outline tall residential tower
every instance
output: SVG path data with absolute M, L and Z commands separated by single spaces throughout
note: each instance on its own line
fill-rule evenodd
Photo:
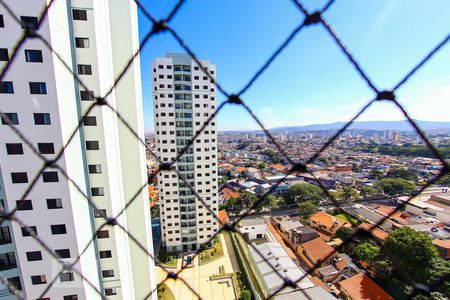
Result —
M 114 84 L 114 80 L 124 68 L 139 46 L 137 9 L 133 0 L 63 0 L 54 1 L 38 31 L 54 50 L 55 54 L 38 39 L 28 39 L 21 47 L 0 86 L 0 111 L 6 114 L 0 125 L 0 203 L 2 208 L 10 211 L 17 207 L 16 217 L 21 220 L 68 265 L 81 257 L 75 266 L 94 287 L 70 270 L 61 270 L 61 265 L 18 222 L 2 220 L 0 230 L 0 276 L 16 286 L 26 299 L 37 299 L 54 278 L 55 282 L 43 298 L 68 300 L 101 299 L 95 288 L 110 299 L 143 299 L 156 285 L 154 261 L 118 226 L 106 225 L 94 236 L 95 231 L 106 222 L 102 214 L 112 217 L 117 216 L 134 196 L 135 200 L 117 220 L 151 255 L 152 247 L 147 189 L 143 188 L 137 196 L 135 195 L 147 182 L 144 148 L 107 106 L 97 106 L 83 119 L 83 123 L 57 163 L 85 194 L 90 196 L 100 211 L 95 211 L 74 185 L 55 169 L 47 168 L 24 200 L 20 201 L 25 191 L 44 163 L 7 125 L 7 117 L 44 157 L 52 159 L 68 141 L 80 118 L 95 101 L 93 95 L 105 95 Z M 14 47 L 26 28 L 36 26 L 40 12 L 49 0 L 4 0 L 20 20 L 20 25 L 0 4 L 0 70 L 10 60 Z M 120 82 L 105 100 L 120 113 L 143 140 L 144 132 L 139 58 L 137 58 Z M 5 286 L 0 285 L 0 299 L 16 299 Z M 87 89 L 83 88 L 74 78 L 71 72 L 77 73 Z M 55 53 L 59 54 L 70 70 L 66 69 Z
M 160 200 L 162 239 L 163 245 L 170 251 L 180 251 L 195 250 L 208 241 L 218 229 L 218 222 L 206 206 L 216 214 L 218 209 L 217 176 L 217 144 L 216 121 L 214 117 L 202 133 L 198 136 L 185 154 L 174 165 L 187 179 L 206 203 L 202 203 L 173 171 L 161 171 L 158 175 L 158 181 Z M 172 162 L 215 111 L 216 103 L 215 85 L 195 61 L 191 59 L 188 55 L 168 53 L 164 58 L 156 58 L 153 64 L 153 85 L 156 144 L 157 155 L 164 162 Z M 205 60 L 200 60 L 202 64 L 214 79 L 216 76 L 216 66 Z

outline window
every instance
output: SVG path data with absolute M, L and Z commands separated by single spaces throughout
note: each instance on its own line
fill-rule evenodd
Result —
M 94 187 L 92 188 L 91 189 L 91 195 L 94 196 L 104 196 L 104 188 L 102 187 Z
M 34 276 L 31 276 L 31 280 L 33 285 L 43 284 L 47 283 L 46 276 L 44 275 L 38 275 Z
M 73 272 L 63 272 L 65 273 L 60 273 L 59 276 L 61 282 L 65 282 L 74 281 L 74 276 Z
M 76 48 L 90 48 L 89 38 L 85 38 L 77 37 L 75 39 Z
M 10 226 L 4 226 L 0 227 L 0 245 L 8 244 L 12 242 L 11 233 L 9 227 Z
M 99 142 L 97 141 L 86 141 L 86 150 L 99 150 Z
M 29 83 L 30 93 L 33 94 L 47 94 L 46 85 L 46 83 L 42 82 L 31 82 Z
M 100 174 L 102 173 L 102 169 L 100 164 L 97 164 L 93 165 L 88 165 L 89 173 L 92 174 Z
M 30 29 L 34 30 L 37 29 L 38 22 L 38 18 L 36 17 L 26 16 L 22 16 L 20 17 L 21 25 L 22 29 Z
M 68 249 L 57 249 L 56 251 L 55 249 L 55 254 L 59 256 L 61 258 L 69 258 L 71 257 L 70 250 Z
M 66 234 L 67 232 L 65 224 L 58 224 L 56 225 L 51 225 L 51 230 L 52 234 L 57 235 L 62 234 Z
M 4 125 L 8 125 L 7 124 L 11 123 L 11 125 L 19 125 L 18 114 L 16 113 L 4 113 L 1 117 L 3 126 Z
M 86 126 L 96 126 L 97 124 L 96 117 L 94 116 L 84 116 L 83 119 L 83 125 Z
M 33 234 L 37 236 L 37 230 L 36 226 L 29 226 L 27 227 L 21 227 L 22 236 L 24 237 L 33 236 Z
M 16 206 L 17 210 L 21 211 L 28 210 L 33 210 L 32 200 L 17 200 L 16 202 Z
M 35 125 L 51 125 L 51 121 L 50 114 L 48 113 L 34 113 L 34 119 Z
M 47 172 L 42 172 L 42 176 L 43 182 L 58 182 L 59 180 L 58 176 L 58 172 L 56 171 L 45 171 Z
M 59 209 L 63 208 L 62 199 L 60 198 L 54 198 L 50 199 L 46 199 L 47 207 L 49 209 Z
M 65 295 L 67 296 L 63 296 L 63 300 L 78 300 L 78 296 L 76 295 Z
M 13 94 L 14 92 L 14 90 L 13 83 L 9 81 L 0 81 L 0 93 L 7 94 Z
M 30 261 L 38 261 L 42 260 L 42 256 L 41 251 L 33 251 L 29 252 L 26 252 L 27 260 Z
M 25 52 L 25 56 L 26 62 L 37 62 L 39 63 L 43 62 L 42 50 L 27 50 L 26 48 Z
M 107 214 L 106 209 L 94 209 L 94 217 L 97 218 L 101 218 L 107 216 Z
M 24 153 L 23 151 L 23 147 L 21 143 L 8 143 L 6 144 L 7 154 L 10 155 L 20 155 Z
M 0 61 L 9 61 L 9 57 L 8 50 L 7 48 L 0 48 Z
M 0 15 L 0 28 L 4 28 L 4 20 L 3 15 Z
M 109 288 L 105 289 L 105 295 L 107 296 L 116 295 L 117 293 L 117 292 L 116 288 Z
M 107 258 L 111 258 L 112 256 L 112 252 L 110 250 L 106 250 L 104 251 L 99 251 L 99 255 L 101 259 Z
M 38 149 L 41 154 L 54 154 L 55 152 L 54 148 L 54 144 L 52 143 L 38 143 Z
M 98 239 L 109 238 L 109 231 L 107 230 L 101 230 L 97 232 L 97 237 Z
M 94 92 L 92 91 L 80 91 L 80 97 L 82 101 L 90 101 L 94 100 Z
M 73 20 L 81 20 L 86 21 L 87 19 L 87 11 L 85 10 L 73 9 L 72 12 Z
M 92 69 L 91 65 L 88 65 L 80 64 L 77 66 L 78 74 L 81 75 L 92 75 Z
M 20 279 L 20 277 L 16 276 L 18 277 L 12 277 L 7 279 L 7 280 L 11 285 L 16 287 L 17 290 L 21 291 L 22 289 L 22 285 Z
M 102 277 L 105 278 L 110 277 L 114 277 L 114 270 L 103 270 L 102 273 Z
M 28 181 L 27 173 L 25 172 L 12 172 L 11 175 L 12 183 L 27 183 Z

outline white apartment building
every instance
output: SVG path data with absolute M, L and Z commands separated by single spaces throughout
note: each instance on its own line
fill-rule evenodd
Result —
M 162 243 L 170 251 L 182 251 L 195 250 L 208 241 L 218 229 L 218 222 L 208 207 L 216 214 L 218 209 L 217 174 L 217 144 L 216 119 L 214 118 L 174 166 L 185 176 L 206 203 L 207 208 L 173 171 L 161 171 L 158 175 L 158 184 L 160 199 L 160 208 Z M 216 96 L 215 85 L 190 56 L 183 54 L 167 53 L 166 57 L 158 58 L 152 63 L 153 73 L 154 117 L 156 138 L 156 151 L 159 158 L 164 162 L 172 162 L 214 112 L 216 108 Z M 216 76 L 216 66 L 205 60 L 200 60 L 202 64 L 214 79 Z
M 7 210 L 19 209 L 15 214 L 68 265 L 82 255 L 75 267 L 87 280 L 68 270 L 62 270 L 60 265 L 18 222 L 2 220 L 0 230 L 0 276 L 16 286 L 25 299 L 37 299 L 54 278 L 55 282 L 42 299 L 61 299 L 66 300 L 101 299 L 95 288 L 109 299 L 142 299 L 156 287 L 156 274 L 153 260 L 118 226 L 106 225 L 94 236 L 95 231 L 106 221 L 101 216 L 115 217 L 147 181 L 144 148 L 107 106 L 96 106 L 83 121 L 82 125 L 57 163 L 92 200 L 101 211 L 95 211 L 74 185 L 55 169 L 47 168 L 23 201 L 19 201 L 42 165 L 42 161 L 8 126 L 4 117 L 0 124 L 0 205 Z M 105 95 L 139 46 L 137 8 L 133 0 L 59 0 L 54 2 L 38 31 L 67 64 L 73 73 L 77 73 L 88 89 L 83 88 L 55 55 L 39 39 L 29 39 L 21 47 L 11 67 L 0 85 L 0 109 L 43 156 L 51 160 L 68 141 L 80 118 L 95 101 L 93 95 Z M 0 69 L 6 64 L 25 27 L 34 27 L 47 0 L 5 0 L 21 21 L 19 25 L 0 4 Z M 129 123 L 132 128 L 144 139 L 140 67 L 138 57 L 118 85 L 106 99 Z M 152 254 L 152 247 L 148 191 L 144 187 L 134 201 L 117 220 Z M 0 284 L 0 299 L 17 299 L 6 287 Z

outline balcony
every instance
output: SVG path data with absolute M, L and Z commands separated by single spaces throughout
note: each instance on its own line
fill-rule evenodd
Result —
M 0 245 L 8 244 L 12 242 L 10 231 L 9 227 L 7 226 L 2 226 L 4 227 L 0 227 Z
M 14 252 L 7 252 L 9 253 L 4 253 L 0 254 L 0 271 L 3 271 L 12 269 L 17 268 L 17 265 Z

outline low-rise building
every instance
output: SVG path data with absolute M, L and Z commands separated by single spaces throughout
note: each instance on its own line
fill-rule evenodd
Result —
M 297 252 L 307 264 L 310 268 L 312 264 L 313 265 L 325 266 L 331 264 L 333 258 L 337 257 L 338 253 L 321 238 L 316 238 L 316 239 L 306 242 L 302 244 L 297 248 Z
M 298 245 L 316 238 L 317 234 L 315 230 L 308 226 L 303 224 L 296 218 L 291 218 L 288 216 L 281 216 L 272 218 L 272 223 L 278 230 L 285 240 L 286 240 L 290 243 L 292 248 L 295 250 L 297 249 Z
M 243 219 L 239 222 L 237 226 L 237 230 L 242 234 L 246 236 L 250 240 L 260 239 L 263 238 L 266 232 L 267 228 L 267 224 L 264 218 L 262 217 L 248 217 Z
M 371 300 L 375 299 L 380 300 L 394 300 L 394 298 L 392 297 L 365 274 L 360 273 L 352 277 L 344 280 L 338 283 L 340 290 L 342 299 L 357 300 Z
M 324 240 L 328 241 L 335 236 L 336 232 L 342 227 L 350 227 L 351 225 L 344 221 L 322 211 L 319 211 L 310 217 L 310 222 L 311 220 L 310 226 L 316 230 Z

